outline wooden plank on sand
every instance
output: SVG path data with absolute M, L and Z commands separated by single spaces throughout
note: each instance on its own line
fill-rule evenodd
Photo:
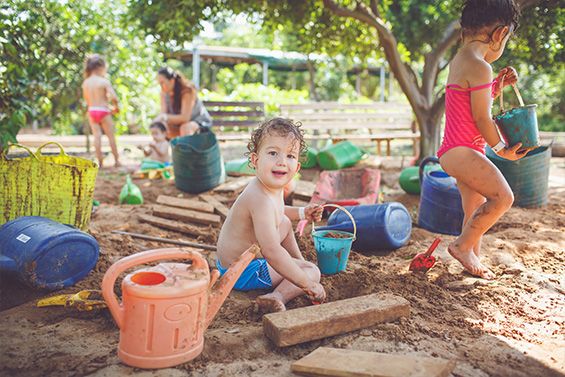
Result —
M 410 306 L 408 301 L 401 297 L 388 294 L 373 294 L 317 305 L 310 306 L 286 311 L 268 314 L 263 317 L 263 328 L 265 335 L 279 347 L 283 347 L 336 335 L 372 326 L 376 324 L 391 321 L 410 314 Z
M 392 355 L 383 353 L 360 351 L 348 349 L 341 349 L 321 347 L 291 365 L 291 370 L 296 373 L 314 376 L 371 377 L 448 377 L 455 367 L 455 361 L 436 358 L 407 355 Z
M 297 183 L 296 188 L 294 191 L 293 197 L 296 199 L 302 200 L 308 202 L 310 201 L 313 194 L 315 190 L 315 183 L 308 181 L 299 180 Z
M 156 202 L 159 204 L 168 205 L 166 206 L 176 207 L 204 212 L 210 213 L 214 213 L 214 209 L 213 205 L 199 201 L 190 199 L 173 197 L 164 195 L 159 195 Z
M 224 219 L 226 218 L 229 211 L 229 208 L 219 201 L 215 196 L 207 194 L 201 194 L 199 197 L 206 202 L 211 205 L 220 216 Z
M 220 185 L 217 187 L 213 189 L 213 191 L 220 192 L 235 192 L 235 193 L 239 192 L 244 189 L 247 184 L 253 179 L 254 179 L 254 176 L 245 176 L 247 177 L 243 177 L 235 179 Z
M 174 220 L 194 222 L 196 223 L 203 224 L 220 225 L 220 216 L 214 214 L 206 213 L 199 212 L 190 210 L 171 207 L 160 205 L 153 205 L 153 215 Z
M 140 221 L 154 225 L 161 228 L 167 229 L 194 236 L 204 236 L 209 234 L 209 231 L 205 228 L 200 228 L 193 225 L 187 224 L 172 220 L 162 218 L 145 214 L 140 214 L 138 217 Z

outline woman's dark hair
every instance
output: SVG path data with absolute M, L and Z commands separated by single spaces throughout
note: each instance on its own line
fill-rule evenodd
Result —
M 497 29 L 506 26 L 511 27 L 512 31 L 515 31 L 519 25 L 518 21 L 520 16 L 520 11 L 518 5 L 512 0 L 467 0 L 463 5 L 461 18 L 460 20 L 463 36 L 475 34 L 485 27 L 496 26 L 490 33 L 488 41 L 482 41 L 489 44 L 492 39 L 492 36 Z
M 165 125 L 161 122 L 153 122 L 150 126 L 149 128 L 158 128 L 161 132 L 165 133 L 166 131 L 167 130 Z
M 168 79 L 174 79 L 173 97 L 174 97 L 172 108 L 174 114 L 179 114 L 181 110 L 181 105 L 182 95 L 184 92 L 196 90 L 195 89 L 194 85 L 189 82 L 182 74 L 176 71 L 169 67 L 163 67 L 158 70 L 158 74 L 163 76 Z
M 107 66 L 106 65 L 104 60 L 100 55 L 96 54 L 93 54 L 88 56 L 85 60 L 84 65 L 84 77 L 87 78 L 91 75 L 93 71 L 99 68 Z

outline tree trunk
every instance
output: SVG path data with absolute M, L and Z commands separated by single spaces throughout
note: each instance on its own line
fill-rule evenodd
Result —
M 307 65 L 309 73 L 310 96 L 310 98 L 317 102 L 319 102 L 319 97 L 317 93 L 315 82 L 316 68 L 315 70 L 314 64 L 309 58 L 307 61 Z
M 418 117 L 418 121 L 421 135 L 420 142 L 420 153 L 419 160 L 429 156 L 435 156 L 437 151 L 439 148 L 441 140 L 440 141 L 441 121 L 441 117 L 435 117 L 428 113 L 429 114 L 423 114 L 423 116 Z

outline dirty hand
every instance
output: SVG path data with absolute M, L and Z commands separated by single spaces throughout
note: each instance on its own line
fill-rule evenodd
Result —
M 304 207 L 304 211 L 305 219 L 309 221 L 313 221 L 317 222 L 321 221 L 323 210 L 323 205 L 309 204 L 308 206 Z
M 112 111 L 112 115 L 115 115 L 119 113 L 120 111 L 119 106 L 118 108 L 117 106 L 113 108 Z
M 317 303 L 322 303 L 326 298 L 326 293 L 323 287 L 320 283 L 312 282 L 310 282 L 310 283 L 307 287 L 303 288 L 304 291 L 310 300 Z
M 499 95 L 502 88 L 499 86 L 504 76 L 504 87 L 516 84 L 518 80 L 518 76 L 516 70 L 512 67 L 509 66 L 502 69 L 498 74 L 496 78 L 497 83 L 494 89 L 494 96 L 496 97 Z
M 522 158 L 530 151 L 535 148 L 520 148 L 522 147 L 522 143 L 518 143 L 512 147 L 508 147 L 504 148 L 497 153 L 497 155 L 505 159 L 512 161 L 518 160 Z

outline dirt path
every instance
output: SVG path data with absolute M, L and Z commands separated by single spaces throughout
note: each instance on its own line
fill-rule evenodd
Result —
M 35 308 L 33 299 L 47 295 L 43 292 L 34 292 L 2 276 L 1 307 L 15 306 L 2 311 L 0 322 L 0 376 L 70 376 L 90 374 L 97 376 L 131 375 L 156 376 L 292 376 L 289 364 L 320 346 L 448 358 L 458 360 L 453 376 L 565 376 L 565 185 L 561 180 L 565 175 L 565 164 L 562 158 L 553 165 L 549 207 L 538 209 L 513 208 L 484 238 L 484 261 L 499 277 L 491 282 L 470 277 L 446 252 L 446 245 L 453 237 L 445 236 L 436 253 L 441 261 L 426 275 L 409 274 L 407 267 L 412 257 L 430 245 L 436 234 L 414 227 L 408 245 L 390 253 L 365 255 L 352 251 L 346 272 L 322 278 L 331 301 L 377 292 L 386 292 L 402 296 L 411 303 L 412 313 L 408 318 L 343 335 L 282 349 L 275 348 L 262 334 L 261 317 L 253 300 L 259 293 L 232 292 L 205 335 L 205 348 L 201 356 L 189 363 L 173 368 L 151 372 L 130 368 L 120 363 L 116 354 L 119 333 L 107 311 L 80 313 L 62 308 Z M 90 230 L 100 243 L 101 255 L 95 270 L 76 286 L 58 293 L 71 292 L 86 288 L 97 289 L 108 266 L 121 257 L 143 250 L 165 246 L 109 233 L 115 229 L 188 240 L 176 232 L 162 230 L 137 221 L 136 214 L 150 212 L 150 204 L 136 207 L 118 206 L 115 202 L 124 177 L 103 173 L 98 179 L 95 197 L 103 203 L 93 217 Z M 400 201 L 413 213 L 417 213 L 418 197 L 402 194 L 397 185 L 398 169 L 383 170 L 385 201 Z M 153 202 L 159 193 L 179 194 L 171 183 L 157 181 L 136 181 L 142 188 L 147 203 Z M 316 260 L 310 237 L 299 239 L 307 259 Z M 210 234 L 197 241 L 215 242 L 218 230 L 210 227 Z M 290 303 L 291 308 L 310 304 L 304 299 L 299 298 Z

